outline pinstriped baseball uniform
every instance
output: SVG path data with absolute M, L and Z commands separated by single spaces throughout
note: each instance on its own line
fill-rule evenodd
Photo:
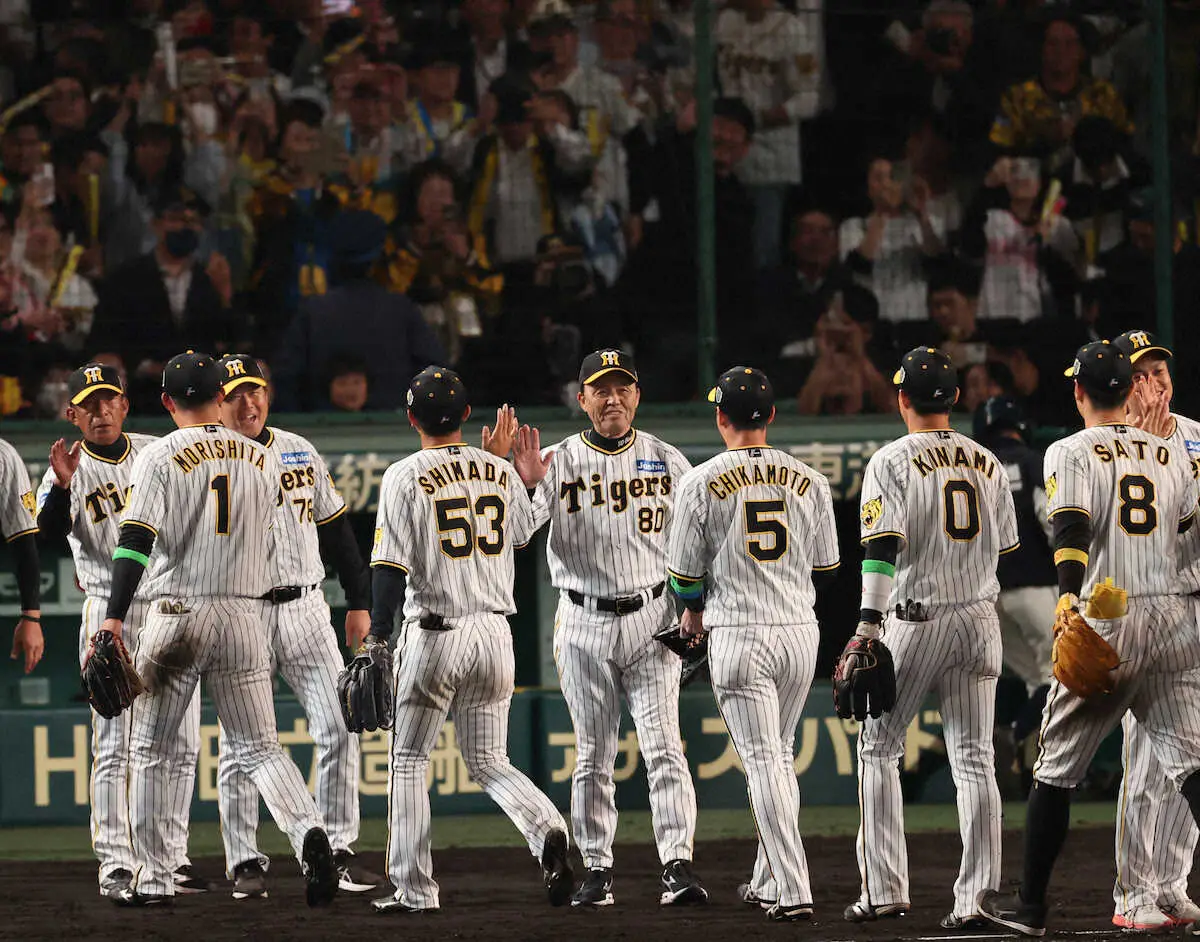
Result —
M 134 702 L 130 712 L 130 821 L 139 865 L 133 884 L 137 894 L 172 895 L 171 864 L 158 810 L 167 805 L 168 789 L 161 761 L 165 744 L 176 736 L 201 675 L 215 703 L 230 754 L 251 776 L 281 830 L 287 834 L 299 858 L 305 833 L 322 822 L 301 774 L 278 742 L 270 677 L 270 657 L 266 639 L 267 605 L 260 597 L 274 585 L 269 552 L 279 490 L 280 465 L 262 446 L 217 424 L 185 427 L 143 447 L 132 469 L 132 493 L 121 523 L 145 527 L 157 535 L 144 587 L 151 608 L 139 635 L 135 664 L 150 690 Z
M 358 787 L 359 741 L 345 730 L 337 700 L 336 679 L 344 664 L 321 586 L 326 576 L 316 527 L 334 520 L 347 509 L 335 488 L 323 458 L 306 438 L 278 428 L 266 428 L 261 445 L 280 462 L 280 503 L 272 538 L 274 586 L 297 585 L 305 590 L 301 598 L 268 607 L 268 625 L 264 628 L 271 647 L 273 668 L 282 674 L 304 708 L 317 753 L 316 799 L 334 852 L 348 850 L 358 838 L 360 816 Z M 259 805 L 258 793 L 248 775 L 234 762 L 221 763 L 217 789 L 229 873 L 241 862 L 256 859 L 265 867 L 268 859 L 258 851 L 256 839 Z
M 1188 898 L 1187 885 L 1199 833 L 1186 801 L 1170 784 L 1152 750 L 1147 733 L 1130 711 L 1122 719 L 1124 742 L 1123 759 L 1124 771 L 1118 803 L 1119 815 L 1116 831 L 1117 878 L 1114 887 L 1115 908 L 1120 914 L 1142 906 L 1172 907 Z M 1200 528 L 1194 527 L 1180 538 L 1181 591 L 1190 595 L 1200 590 Z M 1174 413 L 1175 427 L 1168 441 L 1185 451 L 1192 462 L 1194 476 L 1200 466 L 1200 422 Z M 1200 599 L 1193 597 L 1184 600 L 1193 630 L 1200 624 Z
M 861 516 L 863 543 L 888 535 L 900 537 L 901 545 L 883 638 L 895 658 L 897 698 L 894 710 L 864 723 L 858 740 L 861 824 L 856 847 L 862 881 L 862 901 L 872 906 L 909 904 L 908 864 L 903 827 L 903 807 L 898 764 L 903 754 L 906 730 L 931 690 L 939 696 L 945 740 L 956 790 L 963 855 L 955 884 L 953 916 L 973 916 L 977 895 L 999 881 L 1001 803 L 995 777 L 992 741 L 996 687 L 1001 665 L 1000 631 L 994 605 L 999 589 L 995 568 L 1000 554 L 1018 547 L 1017 526 L 1012 496 L 1003 465 L 993 453 L 955 431 L 915 431 L 881 449 L 869 461 L 863 482 Z M 904 620 L 893 609 L 911 600 L 923 605 L 926 621 Z
M 390 466 L 382 480 L 371 565 L 399 567 L 408 575 L 403 627 L 397 644 L 395 704 L 389 784 L 388 872 L 398 899 L 417 909 L 439 908 L 439 889 L 432 872 L 427 774 L 429 759 L 449 712 L 469 774 L 514 822 L 536 859 L 540 859 L 547 834 L 554 829 L 567 830 L 565 822 L 551 801 L 507 757 L 507 737 L 515 671 L 510 629 L 505 616 L 513 613 L 514 549 L 526 545 L 533 532 L 531 506 L 520 477 L 509 463 L 469 445 L 454 444 L 424 449 Z
M 1188 455 L 1180 446 L 1124 424 L 1106 424 L 1083 430 L 1049 447 L 1044 464 L 1050 517 L 1071 509 L 1088 515 L 1093 533 L 1082 596 L 1086 598 L 1097 581 L 1109 576 L 1129 593 L 1128 614 L 1116 620 L 1090 620 L 1095 630 L 1113 646 L 1122 661 L 1115 674 L 1115 690 L 1101 701 L 1086 704 L 1053 680 L 1043 715 L 1040 755 L 1034 769 L 1035 780 L 1067 789 L 1080 783 L 1099 744 L 1130 709 L 1137 716 L 1165 773 L 1178 786 L 1200 766 L 1200 718 L 1191 707 L 1200 697 L 1200 634 L 1179 591 L 1177 527 L 1196 514 L 1197 492 Z
M 69 484 L 71 528 L 66 536 L 73 557 L 77 581 L 85 595 L 79 637 L 79 653 L 81 666 L 91 639 L 104 622 L 111 584 L 113 551 L 117 546 L 119 518 L 129 496 L 130 475 L 136 454 L 155 439 L 150 436 L 126 433 L 124 455 L 115 459 L 104 457 L 82 443 L 79 465 Z M 133 872 L 136 866 L 129 828 L 126 786 L 128 765 L 127 716 L 106 719 L 92 712 L 91 832 L 94 851 L 99 861 L 99 880 L 118 868 Z M 171 803 L 164 811 L 164 830 L 173 870 L 188 864 L 187 849 L 189 815 L 199 749 L 200 700 L 198 690 L 189 706 L 167 763 L 171 788 Z M 137 635 L 147 613 L 145 589 L 141 585 L 126 620 L 123 636 L 129 651 L 136 651 Z M 37 491 L 39 513 L 57 480 L 53 468 L 48 468 Z
M 8 543 L 20 536 L 37 531 L 35 499 L 25 465 L 15 448 L 0 438 L 0 533 Z
M 795 731 L 813 678 L 819 641 L 811 570 L 832 570 L 840 562 L 830 489 L 826 478 L 787 453 L 768 446 L 732 449 L 687 472 L 679 483 L 668 544 L 668 568 L 674 575 L 695 579 L 707 574 L 704 624 L 709 633 L 709 663 L 717 702 L 746 771 L 748 795 L 759 835 L 758 853 L 750 885 L 758 899 L 775 900 L 784 908 L 813 902 L 808 869 L 797 823 L 801 799 L 794 768 Z
M 617 817 L 613 771 L 617 754 L 622 692 L 628 703 L 646 766 L 655 839 L 661 861 L 691 860 L 696 816 L 695 790 L 683 752 L 678 719 L 679 659 L 652 635 L 675 620 L 673 602 L 664 588 L 666 539 L 677 482 L 690 467 L 678 449 L 647 433 L 631 429 L 610 452 L 598 448 L 583 432 L 557 444 L 548 472 L 536 489 L 533 505 L 535 528 L 549 521 L 547 552 L 552 584 L 561 593 L 555 619 L 554 652 L 563 692 L 576 734 L 576 763 L 572 779 L 572 825 L 575 839 L 588 869 L 612 868 Z M 599 611 L 596 600 L 636 598 L 642 607 L 625 615 Z

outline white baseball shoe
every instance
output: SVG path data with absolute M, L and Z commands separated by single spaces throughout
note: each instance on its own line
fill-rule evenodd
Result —
M 1175 927 L 1176 923 L 1167 915 L 1155 906 L 1147 905 L 1142 905 L 1123 913 L 1113 914 L 1112 923 L 1127 932 L 1134 933 L 1155 933 L 1168 931 Z

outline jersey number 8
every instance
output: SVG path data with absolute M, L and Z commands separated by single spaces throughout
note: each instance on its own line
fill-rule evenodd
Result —
M 461 559 L 469 557 L 477 546 L 483 555 L 496 556 L 504 549 L 504 523 L 506 508 L 502 497 L 492 494 L 479 496 L 474 503 L 474 515 L 481 518 L 487 529 L 476 537 L 476 528 L 470 516 L 470 503 L 467 497 L 446 498 L 434 502 L 439 534 L 447 534 L 440 541 L 441 551 L 451 559 Z
M 1121 502 L 1118 513 L 1118 521 L 1123 531 L 1131 535 L 1148 535 L 1157 528 L 1157 512 L 1154 502 L 1156 494 L 1153 482 L 1143 475 L 1127 474 L 1120 479 L 1118 489 Z

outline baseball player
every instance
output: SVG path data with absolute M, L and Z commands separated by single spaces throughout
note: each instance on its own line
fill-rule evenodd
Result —
M 1001 802 L 994 771 L 993 728 L 996 688 L 1001 665 L 1001 640 L 995 602 L 1000 587 L 995 574 L 999 556 L 1018 548 L 1018 535 L 1013 500 L 1003 462 L 989 450 L 951 429 L 948 414 L 958 395 L 958 374 L 948 356 L 932 348 L 916 348 L 905 355 L 893 381 L 908 434 L 878 451 L 867 464 L 862 491 L 863 592 L 858 635 L 878 638 L 885 612 L 890 616 L 882 635 L 894 658 L 897 690 L 895 710 L 865 721 L 858 739 L 861 823 L 857 846 L 862 885 L 861 897 L 844 911 L 852 923 L 903 915 L 910 904 L 899 763 L 904 753 L 906 730 L 931 690 L 938 694 L 951 772 L 956 787 L 963 852 L 954 891 L 954 909 L 940 921 L 944 929 L 964 932 L 981 926 L 974 903 L 980 891 L 995 884 L 1000 874 Z
M 1148 736 L 1131 711 L 1122 720 L 1125 745 L 1122 756 L 1124 771 L 1118 805 L 1122 812 L 1116 831 L 1116 868 L 1114 925 L 1144 931 L 1200 921 L 1200 908 L 1188 897 L 1187 886 L 1198 836 L 1186 801 L 1171 785 L 1155 757 Z M 1174 387 L 1167 362 L 1172 352 L 1146 331 L 1136 330 L 1117 336 L 1112 343 L 1129 356 L 1133 371 L 1133 391 L 1126 404 L 1130 424 L 1166 439 L 1187 453 L 1195 473 L 1200 457 L 1200 422 L 1169 412 Z M 1194 526 L 1182 539 L 1181 566 L 1182 592 L 1195 594 L 1200 588 L 1200 528 Z M 1195 613 L 1194 598 L 1187 603 Z
M 148 689 L 130 708 L 129 814 L 137 865 L 131 887 L 120 896 L 125 905 L 169 904 L 175 892 L 169 846 L 163 829 L 163 810 L 170 802 L 164 755 L 180 728 L 202 675 L 223 725 L 225 748 L 252 778 L 281 830 L 288 836 L 304 869 L 308 905 L 327 905 L 339 889 L 331 846 L 303 777 L 277 740 L 267 636 L 268 602 L 262 598 L 272 586 L 269 533 L 275 521 L 281 469 L 271 451 L 220 424 L 221 372 L 211 356 L 189 352 L 170 359 L 163 374 L 163 403 L 178 428 L 163 438 L 144 445 L 135 460 L 116 550 L 107 615 L 101 628 L 119 638 L 147 566 L 150 611 L 138 632 L 135 666 Z
M 420 436 L 422 450 L 390 466 L 381 485 L 372 559 L 374 600 L 368 644 L 387 643 L 399 608 L 404 616 L 395 669 L 395 707 L 389 787 L 388 873 L 396 892 L 372 903 L 382 913 L 426 912 L 439 909 L 439 888 L 432 874 L 427 770 L 430 756 L 449 712 L 469 774 L 513 821 L 542 867 L 545 885 L 552 905 L 566 904 L 573 886 L 565 821 L 549 799 L 507 757 L 507 735 L 515 667 L 508 616 L 513 613 L 514 549 L 526 544 L 533 532 L 530 501 L 513 467 L 503 459 L 463 443 L 460 426 L 470 413 L 466 389 L 456 372 L 432 365 L 412 379 L 408 394 L 409 420 Z
M 26 468 L 17 451 L 7 442 L 0 438 L 0 534 L 11 547 L 22 612 L 14 631 L 14 639 L 10 657 L 15 660 L 23 655 L 25 672 L 30 673 L 40 661 L 44 653 L 44 642 L 40 622 L 40 566 L 37 542 L 36 504 Z
M 1197 492 L 1187 454 L 1171 443 L 1126 424 L 1126 400 L 1133 384 L 1129 356 L 1105 340 L 1081 346 L 1067 375 L 1074 379 L 1074 400 L 1085 424 L 1084 430 L 1055 443 L 1047 451 L 1044 469 L 1060 594 L 1059 610 L 1064 621 L 1078 620 L 1083 598 L 1096 611 L 1096 587 L 1108 577 L 1129 596 L 1124 616 L 1087 617 L 1093 631 L 1116 650 L 1111 692 L 1101 699 L 1084 700 L 1054 678 L 1046 702 L 1033 787 L 1029 796 L 1022 882 L 1018 892 L 984 891 L 978 909 L 987 919 L 1031 936 L 1045 935 L 1047 884 L 1069 827 L 1070 791 L 1082 780 L 1099 745 L 1130 709 L 1138 717 L 1160 764 L 1197 816 L 1200 805 L 1200 729 L 1188 710 L 1200 697 L 1200 635 L 1179 594 L 1177 562 L 1178 533 L 1189 529 L 1196 514 Z M 1106 585 L 1106 599 L 1115 591 Z
M 576 736 L 576 763 L 572 780 L 572 825 L 588 873 L 572 899 L 572 906 L 605 906 L 614 903 L 612 865 L 617 817 L 613 771 L 617 753 L 622 693 L 628 701 L 646 766 L 655 839 L 663 867 L 661 904 L 705 903 L 709 895 L 691 869 L 696 813 L 695 791 L 683 752 L 678 715 L 679 659 L 652 635 L 672 623 L 676 612 L 664 584 L 666 536 L 678 481 L 690 466 L 677 449 L 631 426 L 641 397 L 634 362 L 621 350 L 605 349 L 588 354 L 580 367 L 578 400 L 593 427 L 558 444 L 543 458 L 536 429 L 521 429 L 513 460 L 527 487 L 534 490 L 534 526 L 550 521 L 547 551 L 552 583 L 561 593 L 555 619 L 554 655 Z
M 325 572 L 322 556 L 333 562 L 347 595 L 346 644 L 357 649 L 370 628 L 369 577 L 345 513 L 346 505 L 336 490 L 324 461 L 312 444 L 299 435 L 266 425 L 270 404 L 266 377 L 254 356 L 240 354 L 223 357 L 218 364 L 222 373 L 224 398 L 220 407 L 223 424 L 258 443 L 279 462 L 281 501 L 272 539 L 277 580 L 266 597 L 269 602 L 267 631 L 274 667 L 282 674 L 304 708 L 317 753 L 316 800 L 332 845 L 342 891 L 365 892 L 375 888 L 383 879 L 354 864 L 351 848 L 359 833 L 359 742 L 344 727 L 337 702 L 336 679 L 344 665 L 330 621 L 331 615 L 322 590 Z M 221 762 L 218 783 L 219 806 L 229 874 L 234 881 L 234 899 L 261 898 L 267 895 L 264 873 L 269 859 L 256 848 L 259 796 L 247 772 L 234 762 Z
M 89 363 L 75 370 L 67 380 L 69 400 L 65 416 L 83 436 L 70 447 L 60 438 L 51 448 L 48 468 L 37 491 L 38 527 L 44 538 L 66 539 L 75 562 L 76 580 L 85 594 L 79 640 L 79 657 L 82 665 L 92 636 L 100 629 L 111 593 L 112 555 L 117 544 L 118 522 L 128 500 L 132 467 L 137 453 L 155 438 L 122 432 L 129 406 L 118 371 L 112 366 Z M 128 767 L 127 718 L 106 719 L 92 711 L 91 831 L 93 848 L 99 862 L 100 895 L 117 902 L 129 886 L 136 861 L 130 837 L 126 785 Z M 206 892 L 210 883 L 194 873 L 187 855 L 188 825 L 199 750 L 200 702 L 198 690 L 187 708 L 178 735 L 171 740 L 168 762 L 169 804 L 163 826 L 177 893 Z M 147 601 L 140 590 L 127 613 L 124 635 L 128 648 L 135 649 L 138 628 L 145 622 Z
M 768 378 L 758 369 L 736 367 L 722 374 L 708 398 L 717 406 L 716 423 L 728 450 L 686 473 L 679 482 L 667 552 L 671 589 L 686 605 L 681 629 L 686 636 L 709 631 L 709 667 L 718 706 L 744 765 L 751 808 L 760 837 L 752 879 L 740 892 L 744 901 L 763 905 L 772 921 L 807 921 L 813 912 L 809 873 L 798 825 L 800 794 L 794 767 L 795 733 L 814 674 L 819 640 L 813 581 L 839 566 L 838 541 L 828 480 L 798 459 L 767 444 L 767 425 L 774 419 L 774 394 Z
M 1027 445 L 1028 425 L 1019 404 L 1011 396 L 989 398 L 976 412 L 974 437 L 1002 460 L 1013 496 L 1020 543 L 1019 548 L 1000 557 L 997 569 L 1000 591 L 997 601 L 1004 664 L 1025 683 L 1028 698 L 1013 726 L 1013 736 L 1019 750 L 1031 732 L 1037 730 L 1050 678 L 1052 637 L 1046 626 L 1053 623 L 1057 598 L 1046 497 L 1042 479 L 1042 454 Z

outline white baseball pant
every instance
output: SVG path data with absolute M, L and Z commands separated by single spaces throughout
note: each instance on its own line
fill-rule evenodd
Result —
M 1057 588 L 1050 586 L 1032 586 L 1000 591 L 996 604 L 1001 633 L 1003 661 L 1025 684 L 1029 694 L 1049 683 L 1052 667 L 1053 627 L 1058 596 Z

